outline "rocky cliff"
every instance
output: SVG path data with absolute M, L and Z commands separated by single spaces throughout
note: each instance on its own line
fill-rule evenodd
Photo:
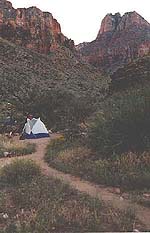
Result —
M 57 20 L 53 18 L 52 14 L 47 12 L 43 12 L 39 9 L 35 7 L 14 9 L 11 3 L 5 0 L 0 0 L 0 35 L 1 37 L 19 45 L 24 46 L 27 48 L 31 48 L 36 51 L 43 53 L 47 53 L 52 50 L 59 47 L 60 45 L 64 45 L 67 47 L 74 48 L 74 42 L 65 37 L 62 33 L 60 25 Z
M 122 17 L 118 12 L 114 15 L 108 13 L 102 21 L 101 26 L 96 39 L 89 43 L 80 44 L 77 48 L 80 52 L 84 60 L 88 62 L 97 67 L 102 68 L 106 71 L 112 72 L 121 66 L 125 64 L 130 62 L 136 58 L 146 55 L 150 53 L 150 24 L 143 18 L 139 14 L 135 12 L 131 12 L 125 13 Z

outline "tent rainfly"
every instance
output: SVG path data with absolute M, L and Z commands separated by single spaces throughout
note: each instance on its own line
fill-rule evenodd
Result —
M 37 118 L 33 118 L 31 119 L 27 118 L 27 122 L 26 122 L 24 127 L 23 130 L 23 134 L 26 139 L 34 139 L 38 138 L 49 137 L 49 135 L 48 130 L 47 130 L 45 125 L 44 124 L 40 119 L 41 118 L 35 119 Z

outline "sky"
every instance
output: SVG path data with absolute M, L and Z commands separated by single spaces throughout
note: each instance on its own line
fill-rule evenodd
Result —
M 74 40 L 76 45 L 83 42 L 87 42 L 91 41 L 95 39 L 100 28 L 101 22 L 107 13 L 113 13 L 120 12 L 122 16 L 125 12 L 134 11 L 134 10 L 142 16 L 150 23 L 150 12 L 149 14 L 150 6 L 150 0 L 10 0 L 15 8 L 20 7 L 25 7 L 36 6 L 43 11 L 47 11 L 52 13 L 53 17 L 57 19 L 61 26 L 62 32 L 65 36 Z

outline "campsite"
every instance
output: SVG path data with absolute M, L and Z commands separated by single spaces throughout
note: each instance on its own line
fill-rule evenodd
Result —
M 25 123 L 22 127 L 22 131 L 11 135 L 1 136 L 0 167 L 1 171 L 0 182 L 0 187 L 3 194 L 0 198 L 1 204 L 0 225 L 0 229 L 6 228 L 6 232 L 31 232 L 36 229 L 38 232 L 57 231 L 73 231 L 77 229 L 80 231 L 84 230 L 97 231 L 101 230 L 118 231 L 128 231 L 136 229 L 143 231 L 149 228 L 149 216 L 150 212 L 149 207 L 150 200 L 149 189 L 149 180 L 141 180 L 146 178 L 139 176 L 136 182 L 133 175 L 131 179 L 129 163 L 134 171 L 138 170 L 136 159 L 139 164 L 139 159 L 135 154 L 131 154 L 119 161 L 122 174 L 126 177 L 125 183 L 119 183 L 120 175 L 116 173 L 118 177 L 114 177 L 114 172 L 109 166 L 111 177 L 107 171 L 107 166 L 110 164 L 114 170 L 116 161 L 102 160 L 96 160 L 91 154 L 91 150 L 85 143 L 87 139 L 84 134 L 69 140 L 66 131 L 53 133 L 47 129 L 45 125 L 39 118 L 35 118 L 29 113 Z M 141 158 L 139 167 L 143 166 L 144 172 L 149 171 L 148 164 L 144 163 L 149 160 L 149 155 L 145 153 Z M 86 130 L 83 123 L 81 129 Z M 127 170 L 124 169 L 127 165 Z
M 37 118 L 32 118 L 31 114 L 27 119 L 27 122 L 26 122 L 24 127 L 23 130 L 22 134 L 21 139 L 27 139 L 49 137 L 49 133 L 44 124 L 40 119 L 41 118 L 35 119 Z
M 75 2 L 50 0 L 45 1 L 5 0 L 0 0 L 0 233 L 51 233 L 100 232 L 150 232 L 150 35 L 149 12 L 145 13 L 149 8 L 148 2 L 143 3 L 126 0 L 125 4 L 118 0 L 102 2 L 98 0 L 79 1 Z

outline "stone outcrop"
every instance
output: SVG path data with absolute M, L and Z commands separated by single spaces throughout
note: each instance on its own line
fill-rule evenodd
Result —
M 101 34 L 112 31 L 112 32 L 116 30 L 117 26 L 119 23 L 121 19 L 121 17 L 120 13 L 116 13 L 115 15 L 109 14 L 108 13 L 102 21 L 101 25 L 97 38 L 99 38 Z
M 27 48 L 30 48 L 38 52 L 45 53 L 47 54 L 50 51 L 57 48 L 61 45 L 65 45 L 66 47 L 73 48 L 75 43 L 71 40 L 70 40 L 63 35 L 61 31 L 61 27 L 57 20 L 53 18 L 52 14 L 47 12 L 43 12 L 39 9 L 35 7 L 14 9 L 11 3 L 5 0 L 0 0 L 0 37 L 1 37 L 19 45 L 24 46 Z
M 108 13 L 102 21 L 101 27 L 95 40 L 89 43 L 84 43 L 77 46 L 77 50 L 80 51 L 84 61 L 86 61 L 97 67 L 102 68 L 106 71 L 111 72 L 115 71 L 119 67 L 139 57 L 146 55 L 150 53 L 150 24 L 143 18 L 139 14 L 134 11 L 134 12 L 125 13 L 122 17 L 118 12 L 114 15 Z

